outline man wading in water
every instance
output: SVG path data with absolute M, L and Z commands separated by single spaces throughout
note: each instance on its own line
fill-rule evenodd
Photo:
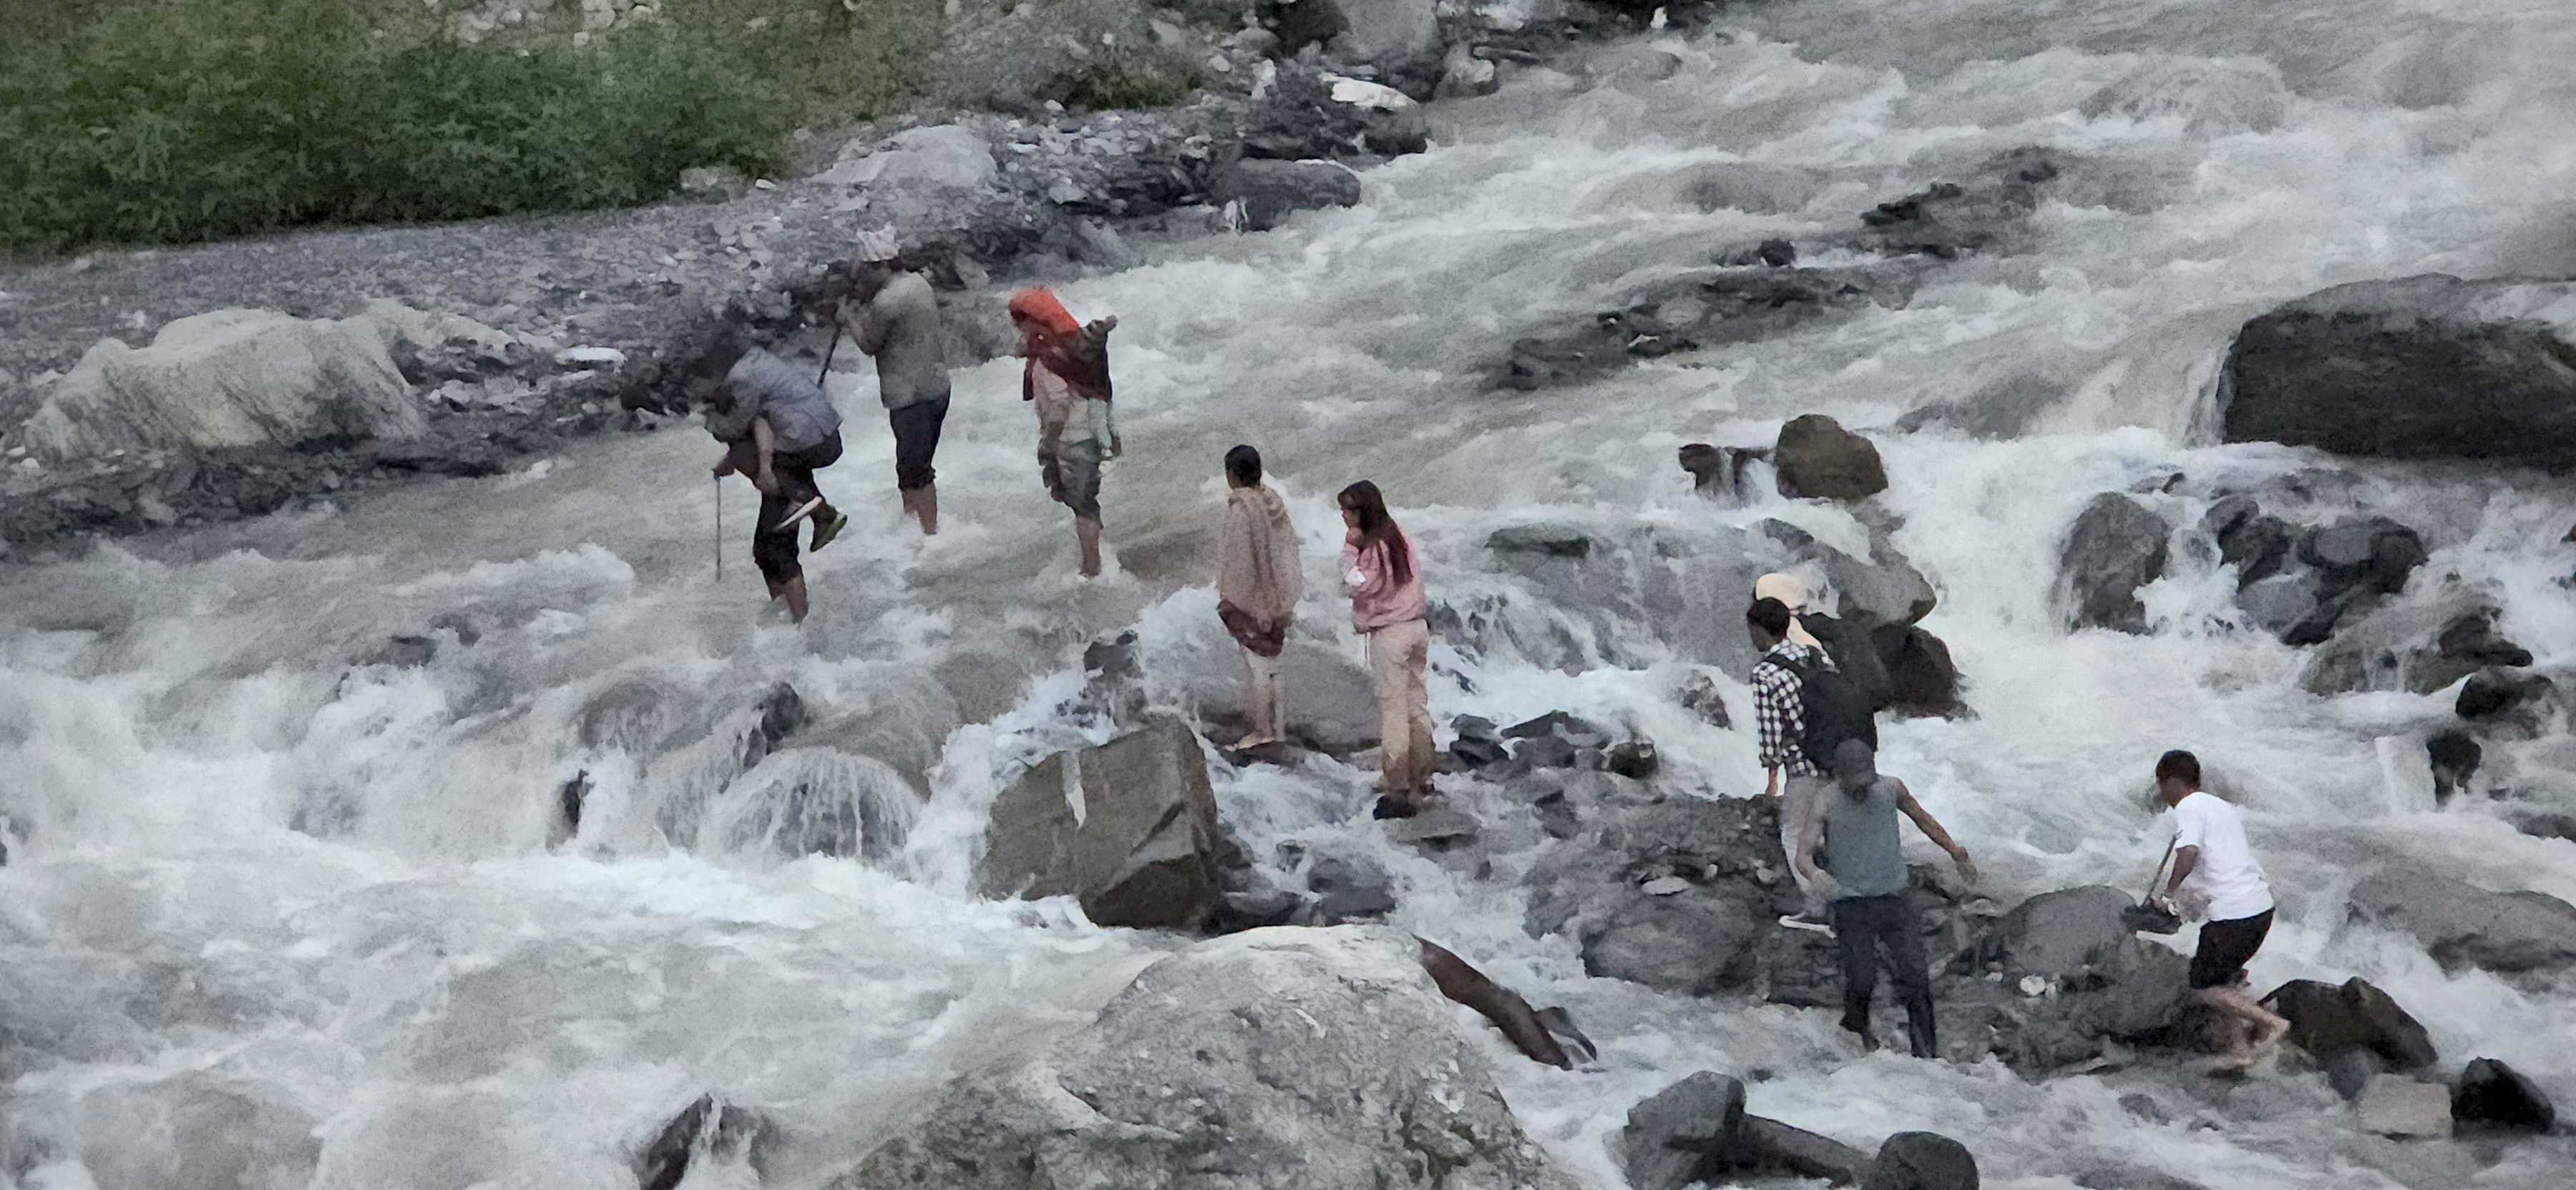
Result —
M 1296 534 L 1280 495 L 1262 482 L 1262 461 L 1256 448 L 1240 444 L 1224 455 L 1223 464 L 1229 486 L 1228 501 L 1221 528 L 1217 610 L 1221 621 L 1243 650 L 1251 681 L 1245 710 L 1251 729 L 1235 746 L 1244 749 L 1283 741 L 1286 730 L 1284 708 L 1278 684 L 1285 639 L 1303 588 Z
M 1100 464 L 1122 452 L 1111 403 L 1112 389 L 1106 354 L 1106 337 L 1118 322 L 1113 316 L 1082 326 L 1048 288 L 1031 288 L 1014 295 L 1007 308 L 1022 337 L 1024 354 L 1023 399 L 1036 405 L 1039 432 L 1038 457 L 1042 479 L 1052 497 L 1073 511 L 1082 576 L 1097 577 L 1101 571 Z
M 766 581 L 773 602 L 784 601 L 792 621 L 801 623 L 807 613 L 807 593 L 798 556 L 796 523 L 809 517 L 814 521 L 810 549 L 821 550 L 847 525 L 847 517 L 825 501 L 815 483 L 814 472 L 835 462 L 842 452 L 838 414 L 822 388 L 802 370 L 760 347 L 746 346 L 738 331 L 725 331 L 717 352 L 740 348 L 738 358 L 711 396 L 705 428 L 728 448 L 712 472 L 719 478 L 738 472 L 745 473 L 762 496 L 752 541 L 752 558 Z
M 2187 977 L 2198 998 L 2228 1021 L 2228 1036 L 2217 1064 L 2223 1069 L 2243 1069 L 2288 1033 L 2291 1022 L 2263 1008 L 2247 993 L 2245 965 L 2264 943 L 2274 916 L 2274 902 L 2234 806 L 2200 789 L 2201 768 L 2194 754 L 2176 749 L 2161 756 L 2155 770 L 2160 799 L 2170 809 L 2174 824 L 2171 876 L 2160 896 L 2179 916 L 2205 919 Z
M 878 230 L 859 237 L 860 266 L 853 295 L 859 304 L 842 312 L 841 325 L 859 348 L 876 360 L 880 394 L 894 438 L 896 478 L 905 514 L 915 517 L 925 536 L 938 532 L 938 507 L 933 460 L 949 406 L 950 390 L 941 339 L 939 306 L 930 285 L 918 273 L 903 271 L 897 263 L 899 248 L 891 230 Z
M 1809 885 L 1828 901 L 1844 979 L 1844 1012 L 1840 1027 L 1855 1033 L 1867 1049 L 1877 1048 L 1869 1018 L 1882 950 L 1900 1003 L 1908 1016 L 1908 1043 L 1915 1058 L 1938 1058 L 1936 1030 L 1920 921 L 1908 892 L 1909 871 L 1900 847 L 1898 817 L 1900 812 L 1952 857 L 1962 877 L 1974 884 L 1979 875 L 1969 855 L 1917 801 L 1902 782 L 1876 773 L 1873 748 L 1859 739 L 1841 742 L 1834 756 L 1835 783 L 1814 799 L 1801 823 L 1793 865 Z

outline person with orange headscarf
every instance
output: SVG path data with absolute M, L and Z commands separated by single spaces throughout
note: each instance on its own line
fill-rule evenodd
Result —
M 1042 478 L 1052 498 L 1073 510 L 1083 576 L 1095 577 L 1101 572 L 1099 484 L 1100 462 L 1122 452 L 1111 404 L 1112 391 L 1105 341 L 1118 322 L 1113 316 L 1081 325 L 1051 290 L 1041 287 L 1019 291 L 1007 307 L 1024 346 L 1023 399 L 1034 403 L 1039 429 L 1038 459 Z

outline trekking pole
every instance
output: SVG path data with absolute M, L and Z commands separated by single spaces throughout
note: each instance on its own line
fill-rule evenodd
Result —
M 823 361 L 822 368 L 817 380 L 818 387 L 825 387 L 828 396 L 828 389 L 825 384 L 841 333 L 838 318 L 838 304 L 835 303 L 829 323 L 831 335 Z
M 723 553 L 721 524 L 722 518 L 722 476 L 715 476 L 715 532 L 714 549 L 717 582 L 722 583 L 722 557 Z

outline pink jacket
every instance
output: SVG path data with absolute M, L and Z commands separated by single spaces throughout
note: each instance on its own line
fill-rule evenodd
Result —
M 1422 581 L 1422 557 L 1400 526 L 1397 530 L 1412 563 L 1410 577 L 1399 585 L 1389 574 L 1385 549 L 1373 548 L 1364 554 L 1346 538 L 1339 567 L 1352 601 L 1353 626 L 1363 633 L 1426 617 L 1426 602 Z

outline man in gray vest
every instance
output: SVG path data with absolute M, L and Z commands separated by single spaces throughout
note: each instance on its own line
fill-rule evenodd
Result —
M 841 325 L 861 350 L 876 359 L 881 402 L 885 406 L 895 443 L 896 476 L 905 512 L 915 517 L 925 535 L 937 533 L 938 511 L 933 460 L 949 405 L 950 389 L 942 344 L 938 302 L 928 282 L 917 273 L 901 270 L 898 244 L 890 229 L 862 234 L 858 244 L 861 262 L 853 294 L 857 302 L 842 309 Z
M 1861 739 L 1846 739 L 1833 756 L 1834 785 L 1811 804 L 1793 863 L 1827 900 L 1843 972 L 1845 1008 L 1841 1026 L 1857 1034 L 1865 1047 L 1876 1048 L 1868 1019 L 1883 950 L 1899 1002 L 1907 1012 L 1910 1052 L 1921 1058 L 1938 1057 L 1934 1016 L 1920 922 L 1908 894 L 1909 872 L 1900 847 L 1898 816 L 1900 812 L 1952 857 L 1962 876 L 1973 884 L 1979 877 L 1967 851 L 1920 805 L 1901 781 L 1876 773 L 1873 748 Z

